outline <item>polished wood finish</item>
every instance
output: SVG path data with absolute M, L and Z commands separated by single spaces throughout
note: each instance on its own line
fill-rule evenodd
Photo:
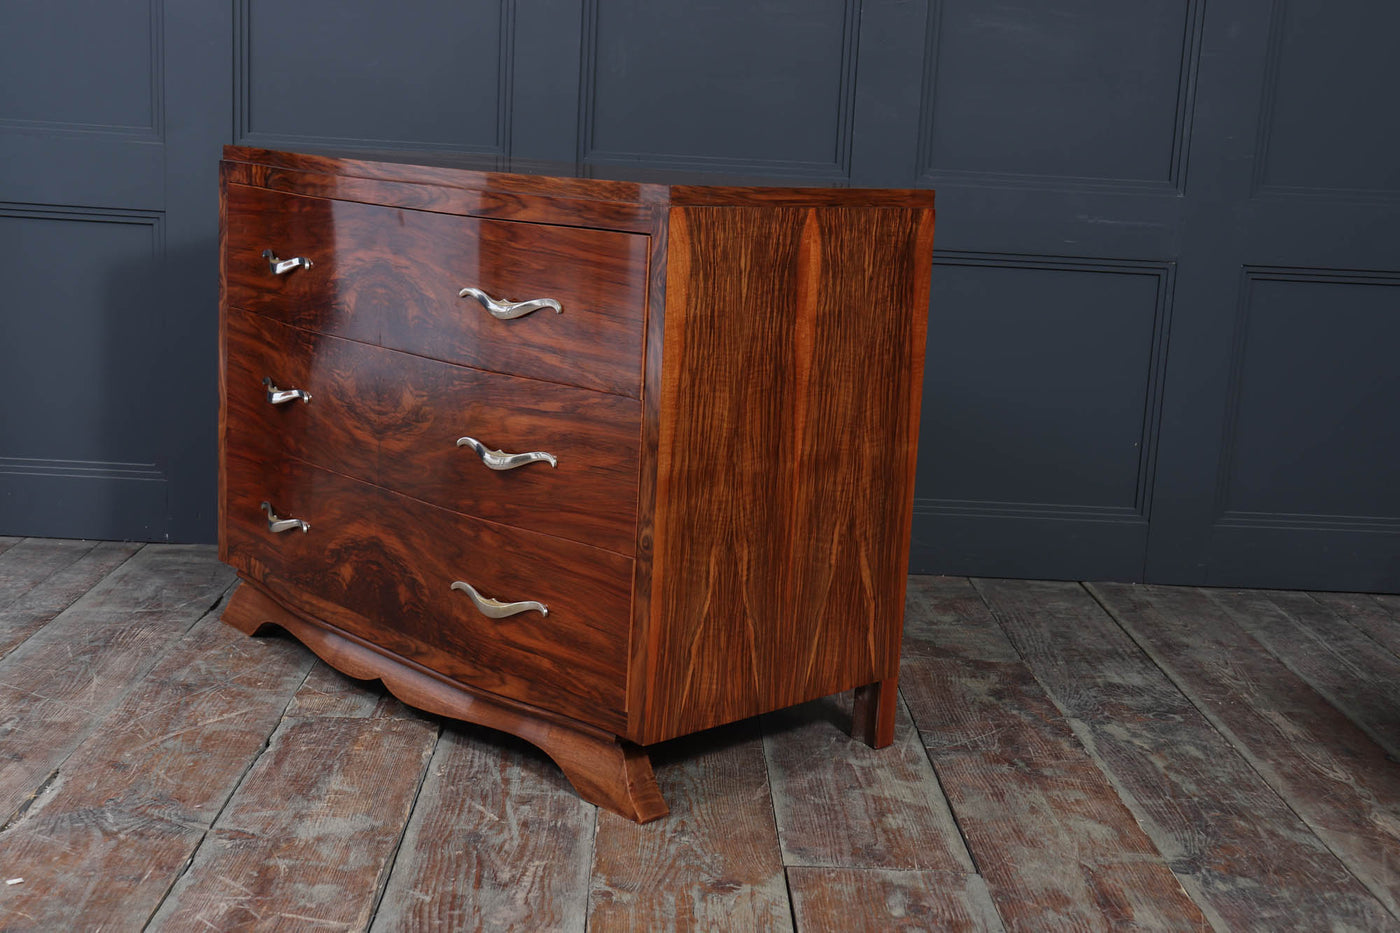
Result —
M 635 547 L 640 405 L 635 399 L 455 366 L 290 327 L 256 314 L 231 309 L 228 315 L 229 370 L 227 403 L 231 419 L 241 427 L 238 443 L 289 456 L 462 513 L 631 555 Z M 544 450 L 557 456 L 557 467 L 540 462 L 510 471 L 489 470 L 472 450 L 455 446 L 461 436 L 473 436 L 491 448 L 515 452 Z M 268 403 L 264 377 L 283 389 L 301 388 L 311 394 L 312 402 Z
M 633 707 L 640 741 L 654 741 L 896 676 L 911 514 L 933 213 L 894 209 L 863 212 L 790 208 L 710 207 L 671 210 L 658 460 L 648 677 Z M 883 727 L 886 745 L 894 711 L 888 709 Z
M 643 746 L 841 691 L 859 689 L 854 732 L 876 748 L 892 742 L 933 234 L 932 193 L 700 184 L 680 178 L 635 183 L 475 168 L 470 160 L 289 154 L 229 147 L 223 169 L 225 213 L 221 532 L 225 559 L 303 622 L 373 647 L 376 656 L 433 672 L 458 690 L 572 727 L 604 730 L 627 756 L 588 745 L 592 771 L 626 783 Z M 565 308 L 501 322 L 456 291 L 469 284 L 506 299 L 557 298 Z M 539 600 L 550 609 L 487 622 L 447 585 L 457 578 L 502 601 Z M 559 462 L 494 473 L 454 440 L 464 435 L 508 452 L 549 451 Z M 314 401 L 273 407 L 261 396 L 264 375 L 310 391 Z M 312 525 L 312 532 L 271 535 L 259 503 Z M 261 254 L 265 249 L 314 263 L 275 277 Z M 604 795 L 626 801 L 635 795 L 617 786 Z
M 623 673 L 626 661 L 626 613 L 632 561 L 607 551 L 468 518 L 290 460 L 275 470 L 231 451 L 226 561 L 284 602 L 414 662 L 498 696 L 542 706 L 600 727 L 620 730 L 623 721 Z M 533 611 L 493 620 L 478 612 L 465 593 L 450 589 L 455 581 L 466 581 L 486 596 L 506 601 L 535 600 L 549 608 L 548 617 Z M 269 535 L 261 501 L 271 501 L 278 514 L 307 520 L 312 531 Z
M 241 186 L 228 186 L 228 303 L 232 307 L 255 311 L 307 329 L 476 367 L 637 397 L 640 392 L 642 324 L 645 296 L 647 238 L 626 233 L 496 221 L 277 193 Z M 470 285 L 504 301 L 551 297 L 561 302 L 562 314 L 546 309 L 514 320 L 496 321 L 477 301 L 457 294 Z M 307 257 L 314 265 L 274 277 L 261 253 L 270 247 L 280 259 Z
M 253 585 L 245 584 L 236 591 L 223 617 L 228 624 L 251 636 L 269 625 L 276 625 L 298 638 L 331 666 L 352 677 L 381 680 L 396 697 L 417 708 L 511 733 L 537 746 L 557 763 L 581 797 L 641 823 L 666 815 L 667 806 L 659 793 L 647 754 L 631 744 L 579 722 L 572 722 L 551 713 L 464 690 L 421 666 L 408 663 L 353 636 L 294 613 Z

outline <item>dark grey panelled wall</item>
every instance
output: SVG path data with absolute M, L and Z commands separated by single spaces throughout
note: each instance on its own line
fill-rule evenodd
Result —
M 0 532 L 208 540 L 213 532 L 215 158 L 222 142 L 292 148 L 334 145 L 435 148 L 592 163 L 632 163 L 853 184 L 937 187 L 940 200 L 914 543 L 917 571 L 1400 591 L 1400 369 L 1392 361 L 1400 333 L 1400 111 L 1386 104 L 1400 80 L 1387 40 L 1400 29 L 1400 9 L 1356 0 L 1035 0 L 712 0 L 703 4 L 639 0 L 409 0 L 391 5 L 363 0 L 128 0 L 8 2 L 0 3 L 0 275 L 5 284 L 0 365 Z

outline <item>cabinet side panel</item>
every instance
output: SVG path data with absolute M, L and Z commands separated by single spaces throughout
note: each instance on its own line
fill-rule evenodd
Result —
M 221 560 L 228 562 L 226 535 L 226 479 L 225 470 L 226 448 L 225 432 L 227 421 L 227 326 L 228 304 L 227 273 L 227 206 L 230 165 L 221 162 L 218 210 L 218 279 L 218 340 L 217 385 L 219 403 L 217 433 L 218 454 L 217 501 L 216 507 L 218 552 Z
M 672 209 L 657 479 L 655 551 L 642 740 L 651 742 L 895 676 L 901 627 L 932 241 L 932 210 L 702 207 Z

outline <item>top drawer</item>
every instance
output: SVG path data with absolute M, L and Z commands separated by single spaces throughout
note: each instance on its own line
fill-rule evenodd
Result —
M 618 232 L 490 220 L 293 195 L 240 185 L 227 186 L 227 299 L 230 306 L 254 311 L 303 328 L 476 367 L 636 397 L 640 392 L 648 236 Z M 458 296 L 468 286 L 501 300 L 555 299 L 562 313 L 547 307 L 514 319 L 498 320 L 477 300 Z M 264 250 L 282 261 L 301 257 L 312 262 L 275 275 Z

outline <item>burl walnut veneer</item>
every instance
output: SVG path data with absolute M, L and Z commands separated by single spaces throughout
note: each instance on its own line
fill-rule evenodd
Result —
M 223 619 L 248 634 L 275 623 L 347 675 L 378 680 L 412 706 L 514 733 L 544 749 L 586 799 L 642 822 L 666 814 L 644 746 L 832 693 L 856 689 L 855 733 L 877 747 L 892 741 L 934 223 L 933 192 L 644 183 L 472 169 L 450 156 L 308 155 L 228 147 L 222 166 L 220 553 L 242 578 Z

